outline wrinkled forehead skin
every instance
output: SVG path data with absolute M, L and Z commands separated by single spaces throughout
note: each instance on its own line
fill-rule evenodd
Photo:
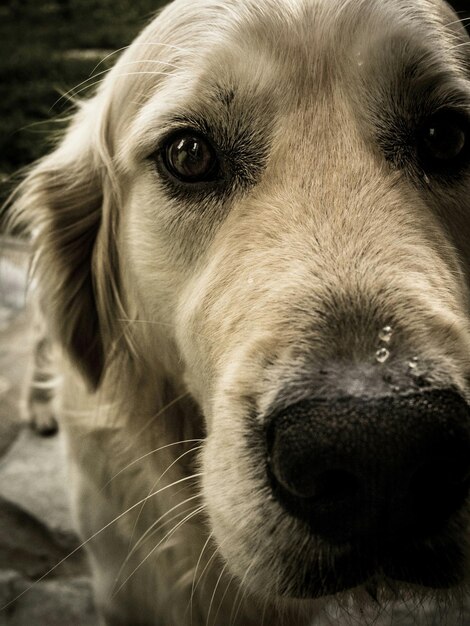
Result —
M 122 217 L 128 229 L 138 229 L 140 243 L 154 250 L 155 275 L 159 259 L 172 259 L 171 285 L 184 285 L 187 290 L 146 282 L 149 272 L 140 271 L 138 253 L 126 245 L 135 291 L 155 297 L 143 314 L 178 320 L 177 339 L 188 369 L 199 374 L 189 385 L 207 415 L 218 366 L 238 345 L 249 344 L 250 327 L 237 324 L 240 318 L 262 319 L 266 333 L 275 337 L 287 329 L 274 328 L 282 315 L 266 315 L 297 300 L 299 311 L 324 302 L 327 291 L 342 292 L 353 258 L 360 258 L 365 248 L 364 269 L 379 284 L 393 284 L 401 267 L 400 289 L 441 290 L 455 329 L 462 326 L 461 312 L 468 309 L 463 267 L 449 240 L 443 240 L 442 227 L 428 205 L 439 200 L 439 188 L 431 200 L 402 170 L 387 161 L 387 142 L 393 142 L 393 120 L 409 116 L 411 103 L 431 99 L 430 113 L 448 93 L 467 91 L 469 71 L 464 55 L 466 35 L 452 11 L 440 0 L 407 2 L 400 0 L 244 0 L 235 2 L 175 2 L 163 12 L 123 56 L 109 79 L 116 82 L 110 109 L 116 131 L 110 139 L 121 171 L 134 183 L 124 189 L 125 204 L 132 207 Z M 144 177 L 136 173 L 177 118 L 204 120 L 213 135 L 243 136 L 250 147 L 244 165 L 254 178 L 216 206 L 185 210 L 155 185 L 152 200 L 160 223 L 157 229 L 154 215 L 144 214 Z M 454 245 L 467 238 L 465 224 L 457 198 L 453 217 Z M 262 298 L 258 287 L 276 274 L 285 278 L 284 290 L 270 288 Z M 425 266 L 433 266 L 436 271 L 426 284 Z M 197 346 L 197 337 L 211 337 L 210 345 Z M 238 316 L 233 302 L 245 303 Z M 362 295 L 372 299 L 365 281 Z M 399 302 L 390 309 L 400 318 Z M 401 237 L 400 250 L 389 244 Z M 176 207 L 171 218 L 161 212 Z M 286 332 L 286 344 L 295 337 Z M 411 336 L 414 331 L 412 321 L 408 325 Z

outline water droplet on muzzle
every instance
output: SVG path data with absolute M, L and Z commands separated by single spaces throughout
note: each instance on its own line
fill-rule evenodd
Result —
M 389 357 L 390 356 L 390 352 L 387 348 L 383 347 L 377 350 L 375 354 L 375 360 L 379 363 L 385 363 Z

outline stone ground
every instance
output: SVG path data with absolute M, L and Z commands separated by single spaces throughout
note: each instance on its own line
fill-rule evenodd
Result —
M 27 374 L 29 357 L 34 336 L 31 313 L 25 305 L 25 287 L 27 280 L 27 247 L 22 243 L 0 237 L 0 626 L 98 626 L 85 557 L 81 550 L 62 562 L 79 544 L 72 525 L 65 491 L 66 475 L 61 435 L 45 438 L 34 433 L 20 417 L 20 401 L 23 382 Z M 417 612 L 402 604 L 394 607 L 376 619 L 369 615 L 349 619 L 344 612 L 324 614 L 315 626 L 470 626 L 470 603 L 459 609 L 453 606 L 443 613 L 430 603 Z
M 20 417 L 19 401 L 34 336 L 30 311 L 25 306 L 25 292 L 27 269 L 27 249 L 22 243 L 0 238 L 0 626 L 97 626 L 85 556 L 82 550 L 76 553 L 33 586 L 33 582 L 45 575 L 78 545 L 78 539 L 74 533 L 65 492 L 65 473 L 60 435 L 47 438 L 35 434 Z

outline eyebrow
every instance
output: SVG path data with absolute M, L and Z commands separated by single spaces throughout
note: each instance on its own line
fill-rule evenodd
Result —
M 236 93 L 234 88 L 229 88 L 223 87 L 216 85 L 214 91 L 215 99 L 227 108 L 230 108 L 235 98 Z
M 176 104 L 154 116 L 148 115 L 141 111 L 136 121 L 136 126 L 140 127 L 135 136 L 135 148 L 132 152 L 132 158 L 139 160 L 151 153 L 153 147 L 156 147 L 163 137 L 184 127 L 192 127 L 198 132 L 213 135 L 215 139 L 222 135 L 227 136 L 228 132 L 220 132 L 229 130 L 228 126 L 232 126 L 234 117 L 237 117 L 240 132 L 244 125 L 233 110 L 233 104 L 236 98 L 237 92 L 234 87 L 226 87 L 216 83 L 206 90 L 205 106 L 198 101 L 182 104 Z M 147 106 L 152 107 L 151 101 Z M 143 123 L 138 123 L 140 118 Z M 224 124 L 224 116 L 227 122 Z
M 448 64 L 435 50 L 426 45 L 421 44 L 402 37 L 385 40 L 383 47 L 376 56 L 370 69 L 371 75 L 366 93 L 366 98 L 371 109 L 381 113 L 378 117 L 383 119 L 384 114 L 420 117 L 430 114 L 443 107 L 452 107 L 467 110 L 470 106 L 470 81 L 460 72 L 460 68 L 452 63 Z M 388 67 L 387 73 L 382 70 Z

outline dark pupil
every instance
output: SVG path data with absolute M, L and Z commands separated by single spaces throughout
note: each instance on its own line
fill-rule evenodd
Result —
M 211 149 L 205 141 L 197 137 L 187 136 L 179 139 L 172 143 L 169 150 L 169 162 L 178 177 L 189 180 L 200 180 L 206 178 L 211 171 L 213 166 L 213 157 Z
M 451 116 L 444 116 L 440 117 L 436 116 L 427 126 L 424 130 L 424 146 L 429 156 L 436 160 L 445 161 L 451 160 L 459 156 L 465 147 L 466 141 L 466 133 L 462 122 L 458 118 Z

